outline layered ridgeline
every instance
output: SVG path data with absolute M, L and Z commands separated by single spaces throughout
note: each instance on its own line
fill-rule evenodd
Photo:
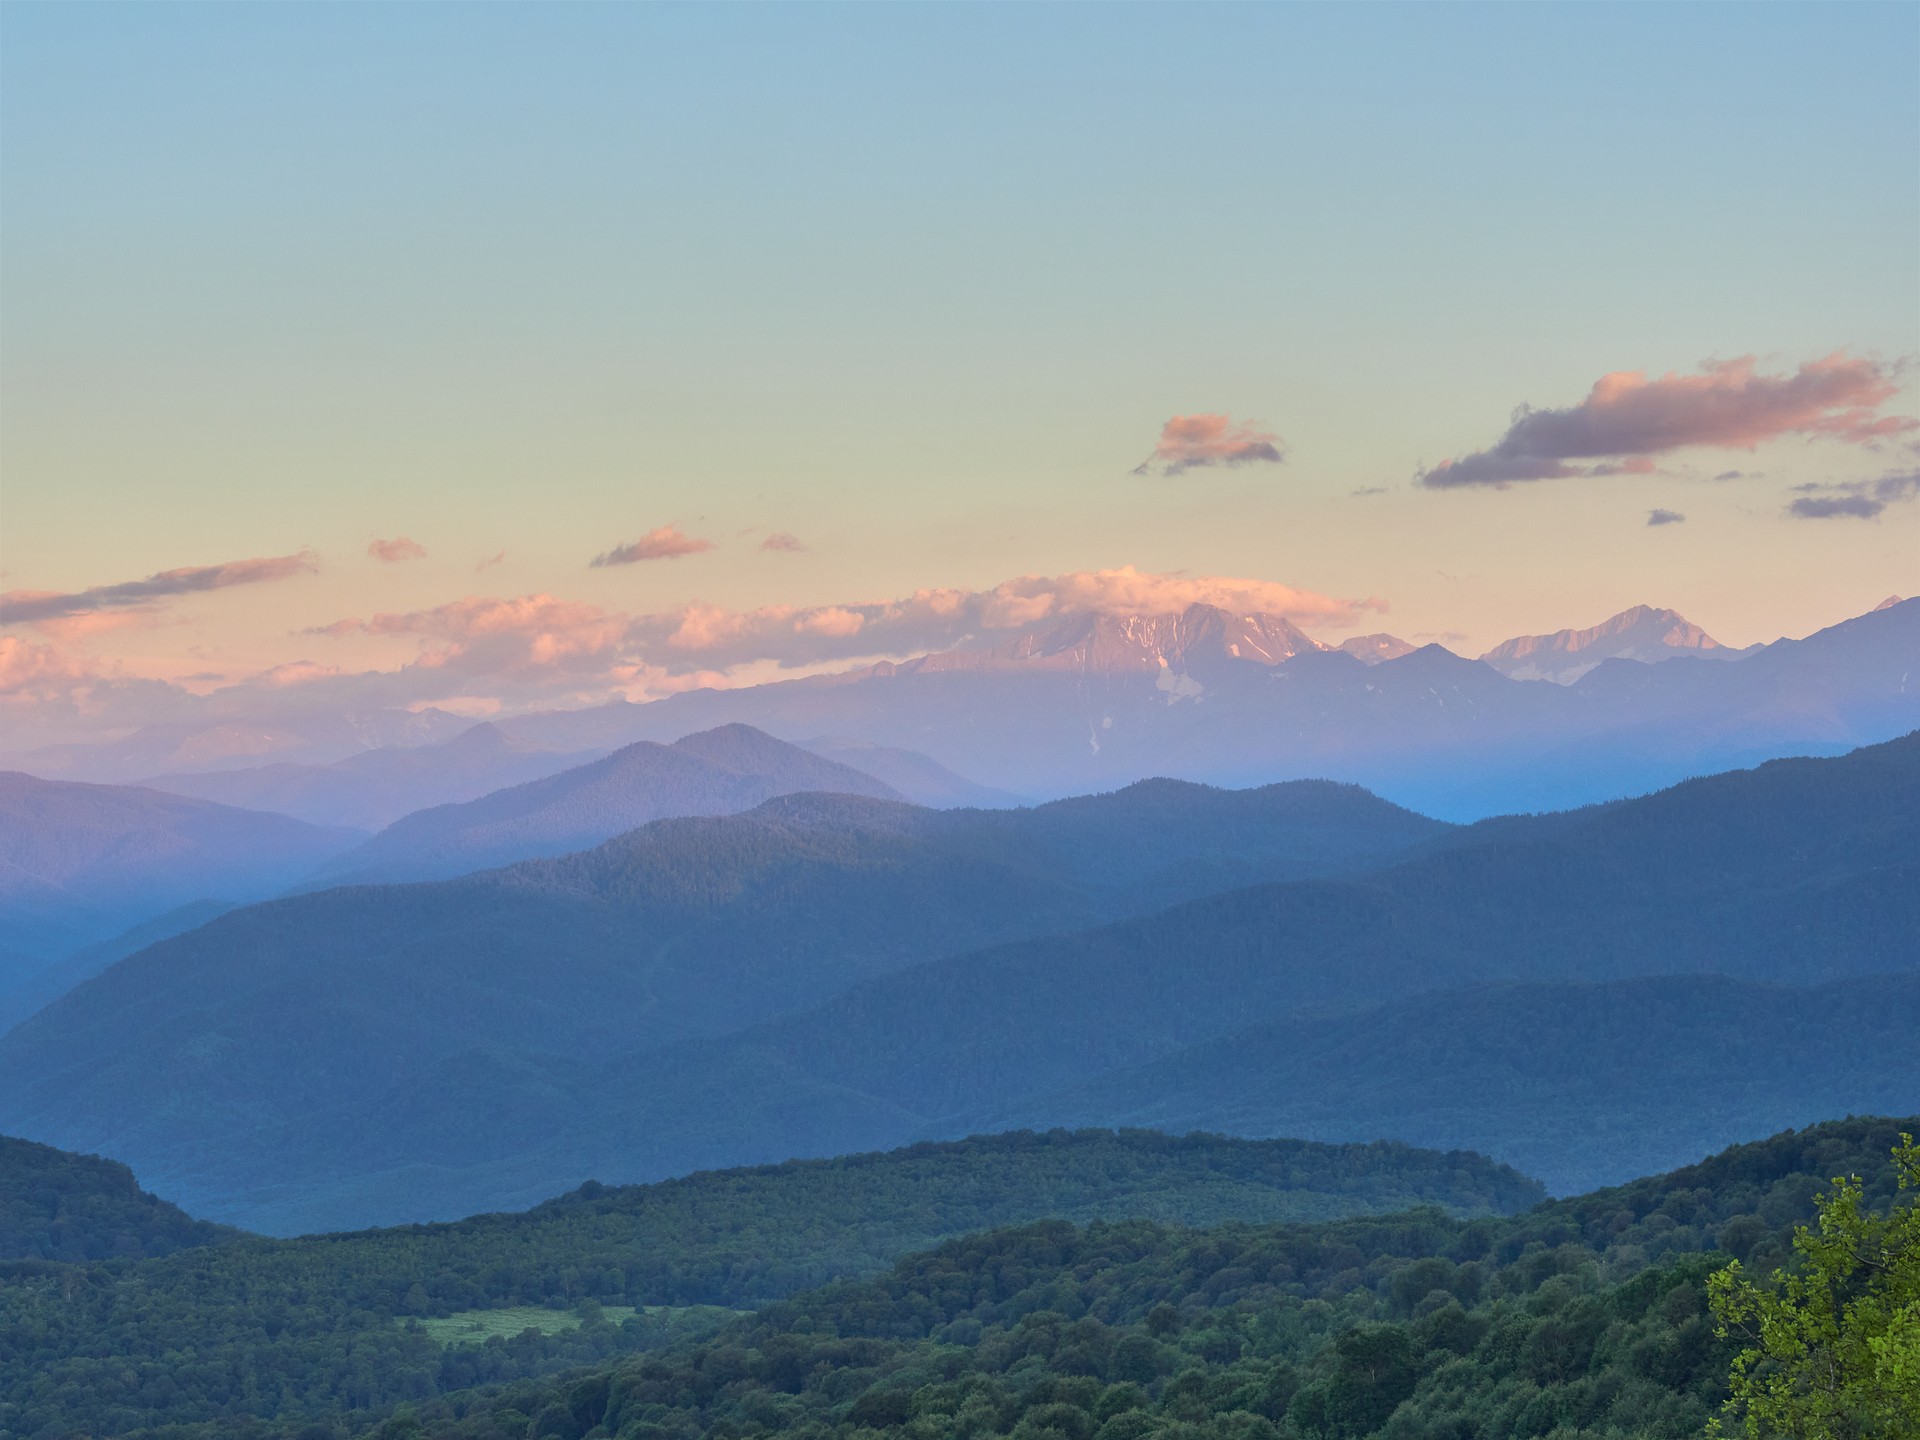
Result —
M 365 837 L 359 833 L 132 787 L 44 780 L 14 771 L 0 773 L 0 1016 L 10 990 L 31 980 L 42 966 L 182 905 L 210 899 L 241 903 L 274 894 Z
M 1591 803 L 1778 756 L 1836 753 L 1920 728 L 1920 600 L 1905 600 L 1801 638 L 1732 654 L 1674 612 L 1638 607 L 1590 629 L 1515 638 L 1479 661 L 1377 635 L 1334 650 L 1318 644 L 1278 617 L 1237 615 L 1200 604 L 1177 616 L 1060 616 L 1015 636 L 871 670 L 503 721 L 512 733 L 551 748 L 607 747 L 739 720 L 783 736 L 843 735 L 913 749 L 981 783 L 1036 797 L 1092 791 L 1159 774 L 1237 786 L 1305 776 L 1352 781 L 1425 813 L 1456 819 Z
M 1920 601 L 1897 601 L 1804 638 L 1733 650 L 1673 611 L 1638 605 L 1596 625 L 1510 639 L 1475 660 L 1378 633 L 1331 646 L 1310 638 L 1281 616 L 1237 614 L 1202 604 L 1162 615 L 1055 614 L 1020 632 L 995 632 L 940 653 L 845 674 L 504 718 L 482 728 L 443 714 L 315 717 L 303 733 L 276 720 L 153 728 L 107 746 L 63 746 L 0 761 L 37 774 L 119 781 L 158 776 L 161 788 L 338 823 L 382 825 L 423 806 L 471 800 L 646 740 L 664 743 L 713 726 L 744 722 L 793 742 L 827 736 L 916 757 L 879 778 L 922 803 L 1005 803 L 976 794 L 956 802 L 947 781 L 916 791 L 915 771 L 931 763 L 995 793 L 1049 797 L 1109 789 L 1160 774 L 1240 787 L 1299 777 L 1357 782 L 1422 812 L 1453 819 L 1591 803 L 1778 756 L 1838 753 L 1920 727 Z
M 901 1110 L 875 1128 L 869 1099 L 766 1070 L 762 1102 L 731 1118 L 696 1104 L 703 1137 L 691 1151 L 545 1155 L 558 1113 L 581 1106 L 618 1115 L 657 1102 L 678 1083 L 683 1061 L 614 1075 L 621 1063 L 808 1007 L 873 975 L 1006 940 L 1060 932 L 1262 878 L 1325 874 L 1374 865 L 1445 835 L 1445 828 L 1350 787 L 1305 782 L 1240 793 L 1161 781 L 1030 810 L 938 812 L 859 796 L 804 795 L 775 800 L 742 817 L 661 821 L 587 853 L 438 884 L 337 889 L 247 908 L 123 961 L 0 1040 L 0 1128 L 121 1157 L 202 1214 L 281 1231 L 462 1214 L 533 1201 L 590 1177 L 645 1180 L 697 1168 L 872 1148 L 910 1138 L 918 1122 Z M 779 1149 L 789 1124 L 806 1144 Z
M 1133 1219 L 1200 1225 L 1322 1220 L 1426 1205 L 1455 1216 L 1513 1215 L 1543 1198 L 1538 1184 L 1480 1157 L 1383 1145 L 1339 1147 L 1144 1132 L 978 1136 L 966 1142 L 704 1175 L 648 1187 L 588 1186 L 523 1214 L 483 1216 L 451 1224 L 282 1241 L 239 1240 L 215 1227 L 165 1235 L 177 1245 L 230 1242 L 142 1264 L 13 1266 L 0 1289 L 0 1434 L 113 1433 L 142 1425 L 319 1416 L 602 1357 L 731 1320 L 735 1309 L 785 1297 L 836 1278 L 878 1274 L 905 1253 L 956 1234 L 1057 1216 L 1079 1223 Z M 63 1260 L 126 1252 L 131 1179 L 122 1168 L 29 1146 L 33 1192 L 72 1171 L 92 1184 L 60 1186 L 71 1214 Z M 510 1333 L 537 1327 L 510 1346 L 442 1351 L 447 1339 L 474 1329 Z M 580 1326 L 576 1311 L 584 1302 L 627 1324 Z
M 0 1293 L 0 1428 L 23 1439 L 161 1429 L 181 1440 L 216 1436 L 445 1435 L 461 1440 L 739 1435 L 1057 1435 L 1126 1440 L 1165 1436 L 1316 1440 L 1375 1435 L 1608 1435 L 1691 1440 L 1723 1394 L 1730 1349 L 1711 1335 L 1702 1278 L 1734 1256 L 1763 1271 L 1786 1258 L 1788 1234 L 1833 1174 L 1861 1174 L 1871 1204 L 1892 1198 L 1891 1144 L 1920 1123 L 1851 1120 L 1743 1146 L 1679 1171 L 1503 1217 L 1464 1218 L 1433 1207 L 1386 1216 L 1190 1228 L 1153 1220 L 1085 1218 L 1094 1192 L 1108 1217 L 1129 1214 L 1129 1184 L 1164 1216 L 1200 1197 L 1202 1213 L 1257 1197 L 1276 1158 L 1293 1175 L 1332 1178 L 1349 1199 L 1377 1179 L 1397 1191 L 1431 1186 L 1501 1205 L 1513 1183 L 1456 1157 L 1387 1150 L 1270 1150 L 1140 1136 L 1027 1136 L 686 1181 L 687 1191 L 583 1191 L 530 1214 L 424 1229 L 234 1245 L 127 1265 L 19 1269 Z M 984 1165 L 1014 1210 L 1054 1189 L 1080 1215 L 974 1234 L 883 1267 L 826 1263 L 854 1276 L 735 1316 L 678 1303 L 697 1296 L 733 1303 L 777 1290 L 743 1236 L 771 1246 L 795 1278 L 849 1243 L 912 1229 L 929 1201 L 961 1201 L 949 1218 L 991 1220 L 951 1191 Z M 648 1194 L 660 1203 L 645 1241 L 623 1230 Z
M 307 888 L 344 883 L 383 883 L 444 878 L 525 860 L 581 850 L 660 818 L 735 814 L 782 795 L 815 791 L 899 801 L 902 795 L 873 777 L 743 725 L 730 725 L 684 737 L 669 745 L 638 742 L 596 761 L 459 804 L 440 806 L 410 814 L 317 872 Z
M 733 819 L 663 822 L 587 854 L 440 885 L 335 891 L 241 911 L 131 958 L 0 1041 L 0 1125 L 44 1141 L 116 1154 L 200 1214 L 282 1233 L 525 1204 L 591 1176 L 623 1181 L 964 1134 L 986 1123 L 1127 1122 L 1425 1144 L 1429 1133 L 1509 1159 L 1514 1146 L 1558 1189 L 1645 1172 L 1762 1128 L 1891 1103 L 1917 1079 L 1910 1034 L 1920 913 L 1920 735 L 1835 760 L 1781 762 L 1593 810 L 1445 830 L 1353 790 L 1311 784 L 1236 794 L 1165 782 L 1030 811 L 937 813 L 849 797 L 793 797 Z M 1338 855 L 1350 873 L 1233 889 L 1090 929 L 1086 920 L 1177 899 L 1265 865 L 1282 874 Z M 1800 1024 L 1784 1054 L 1763 1041 Z M 1293 1087 L 1256 1082 L 1272 1062 Z
M 620 746 L 612 743 L 553 749 L 496 722 L 481 722 L 448 740 L 427 744 L 384 746 L 323 765 L 285 762 L 245 768 L 161 775 L 143 782 L 152 788 L 257 809 L 275 811 L 317 823 L 381 830 L 413 812 L 478 800 L 489 794 L 591 764 Z M 1020 804 L 1018 797 L 977 784 L 912 751 L 843 738 L 823 737 L 807 741 L 802 748 L 881 782 L 914 803 L 937 807 Z
M 168 773 L 145 780 L 152 788 L 238 806 L 280 812 L 317 823 L 343 825 L 377 832 L 414 811 L 475 800 L 491 792 L 542 778 L 601 758 L 605 749 L 553 750 L 507 733 L 493 723 L 482 722 L 437 743 L 381 746 L 323 764 L 284 761 L 242 768 Z

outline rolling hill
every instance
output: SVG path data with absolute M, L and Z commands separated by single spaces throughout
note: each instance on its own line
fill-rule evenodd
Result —
M 1831 1175 L 1857 1173 L 1876 1207 L 1895 1191 L 1888 1149 L 1916 1120 L 1848 1119 L 1775 1136 L 1615 1188 L 1527 1207 L 1535 1187 L 1468 1154 L 1093 1132 L 1008 1135 L 619 1188 L 589 1185 L 524 1214 L 287 1241 L 252 1240 L 134 1263 L 19 1267 L 0 1291 L 0 1425 L 19 1435 L 165 1433 L 206 1440 L 241 1430 L 283 1440 L 325 1433 L 388 1437 L 418 1429 L 463 1440 L 592 1435 L 965 1433 L 982 1430 L 1141 1440 L 1177 1425 L 1256 1440 L 1277 1424 L 1313 1436 L 1332 1396 L 1375 1417 L 1330 1433 L 1358 1438 L 1407 1400 L 1392 1433 L 1509 1434 L 1521 1406 L 1534 1433 L 1574 1412 L 1647 1440 L 1691 1440 L 1723 1393 L 1730 1348 L 1715 1342 L 1700 1292 L 1704 1276 L 1730 1258 L 1772 1267 Z M 768 1301 L 742 1315 L 698 1303 Z M 1403 1200 L 1428 1200 L 1421 1209 L 1364 1213 Z M 974 1231 L 902 1256 L 950 1230 Z
M 540 1160 L 502 1185 L 472 1183 L 471 1165 L 539 1151 L 577 1083 L 631 1059 L 644 1095 L 681 1083 L 676 1070 L 646 1074 L 645 1055 L 804 1009 L 868 977 L 1006 940 L 1062 932 L 1251 880 L 1362 869 L 1433 842 L 1448 830 L 1348 786 L 1296 784 L 1238 793 L 1160 782 L 1026 811 L 938 811 L 846 794 L 784 796 L 742 816 L 662 820 L 586 853 L 425 885 L 344 887 L 244 908 L 122 961 L 0 1039 L 0 1122 L 32 1137 L 121 1155 L 200 1212 L 283 1228 L 448 1214 L 535 1200 L 594 1172 Z M 716 1122 L 704 1164 L 768 1158 L 744 1116 Z M 833 1101 L 801 1086 L 777 1099 L 822 1121 L 837 1111 Z M 311 1162 L 342 1167 L 324 1188 L 292 1177 Z M 869 1130 L 854 1124 L 832 1150 L 873 1149 Z M 903 1137 L 903 1118 L 878 1143 Z
M 158 1256 L 185 1248 L 225 1242 L 239 1237 L 237 1231 L 194 1219 L 177 1207 L 141 1190 L 127 1166 L 95 1156 L 78 1155 L 0 1135 L 0 1260 L 39 1260 L 71 1263 Z
M 1557 1194 L 1577 1193 L 1629 1173 L 1667 1169 L 1741 1135 L 1804 1125 L 1835 1114 L 1897 1112 L 1920 1101 L 1920 970 L 1799 989 L 1752 984 L 1719 977 L 1664 977 L 1585 985 L 1511 985 L 1429 994 L 1347 1014 L 1268 1022 L 1146 1064 L 958 1122 L 963 1127 L 1107 1125 L 1333 1139 L 1419 1136 L 1424 1144 L 1478 1150 L 1540 1177 Z
M 1201 1128 L 1315 1126 L 1323 1137 L 1394 1135 L 1455 1145 L 1469 1134 L 1504 1160 L 1511 1145 L 1565 1186 L 1634 1173 L 1642 1161 L 1807 1117 L 1810 1105 L 1843 1112 L 1899 1099 L 1913 1071 L 1906 1053 L 1920 912 L 1920 736 L 1832 761 L 1783 761 L 1583 813 L 1500 820 L 1442 837 L 1424 855 L 1347 879 L 1284 882 L 1202 897 L 1138 918 L 934 960 L 854 985 L 817 1007 L 674 1048 L 533 1063 L 475 1051 L 449 1060 L 429 1079 L 354 1101 L 329 1128 L 287 1121 L 245 1170 L 235 1154 L 194 1153 L 255 1198 L 229 1215 L 264 1228 L 383 1213 L 385 1204 L 444 1214 L 487 1196 L 528 1197 L 560 1175 L 643 1179 L 735 1163 L 872 1148 L 996 1124 L 1126 1120 L 1132 1111 L 1048 1110 L 1054 1092 L 1142 1081 L 1125 1073 L 1194 1052 L 1206 1074 L 1208 1047 L 1267 1022 L 1330 1068 L 1281 1066 L 1300 1088 L 1290 1096 L 1252 1081 L 1262 1054 L 1160 1122 Z M 1817 1055 L 1847 1053 L 1823 1071 L 1776 1059 L 1743 1025 Z M 300 1156 L 299 1186 L 272 1193 L 262 1183 L 273 1152 Z M 1587 1033 L 1632 1035 L 1641 1017 L 1649 1033 L 1609 1062 Z M 1462 1026 L 1457 1044 L 1420 1025 L 1435 1016 Z M 1452 996 L 1444 991 L 1516 984 L 1539 990 Z M 1708 1080 L 1725 1113 L 1697 1105 L 1694 1088 Z M 485 1147 L 467 1137 L 478 1116 L 492 1117 Z M 1702 1050 L 1725 1063 L 1724 1073 L 1703 1075 Z M 1607 1122 L 1616 1104 L 1640 1127 Z M 1594 1074 L 1554 1059 L 1584 1055 Z M 1510 1114 L 1528 1096 L 1527 1126 Z

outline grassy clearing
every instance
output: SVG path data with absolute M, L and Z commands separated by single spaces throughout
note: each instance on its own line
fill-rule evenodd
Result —
M 438 1345 L 482 1344 L 496 1336 L 510 1338 L 532 1328 L 550 1337 L 577 1329 L 583 1323 L 580 1312 L 533 1306 L 518 1306 L 464 1311 L 442 1317 L 423 1317 L 417 1322 Z M 622 1328 L 628 1342 L 647 1350 L 686 1339 L 699 1339 L 714 1332 L 745 1311 L 710 1305 L 682 1306 L 606 1306 L 599 1311 L 609 1325 Z M 636 1333 L 631 1323 L 638 1320 L 640 1327 Z
M 582 1323 L 579 1313 L 534 1306 L 520 1306 L 461 1312 L 442 1317 L 421 1318 L 419 1324 L 441 1346 L 484 1342 L 494 1336 L 511 1337 L 531 1328 L 551 1336 L 575 1329 Z M 608 1306 L 602 1312 L 608 1322 L 617 1326 L 638 1313 L 633 1307 Z

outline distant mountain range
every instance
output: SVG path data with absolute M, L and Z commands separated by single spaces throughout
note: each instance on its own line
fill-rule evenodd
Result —
M 1163 1105 L 1168 1124 L 1309 1127 L 1323 1138 L 1473 1139 L 1502 1160 L 1523 1143 L 1533 1168 L 1570 1185 L 1833 1109 L 1883 1107 L 1919 1078 L 1907 1045 L 1920 931 L 1920 735 L 1832 760 L 1784 761 L 1585 811 L 1444 827 L 1349 788 L 1315 783 L 1228 794 L 1168 781 L 1026 811 L 928 811 L 859 796 L 788 796 L 732 818 L 662 821 L 583 854 L 435 884 L 341 889 L 247 908 L 126 959 L 0 1039 L 0 1130 L 125 1159 L 201 1214 L 281 1231 L 450 1214 L 521 1203 L 582 1179 L 639 1180 L 727 1164 L 865 1149 L 974 1128 L 984 1117 L 1121 1119 Z M 1759 1046 L 1798 1018 L 1804 1066 Z M 1643 1020 L 1648 1036 L 1595 1058 Z
M 129 782 L 160 774 L 244 768 L 267 761 L 322 765 L 375 748 L 430 744 L 450 739 L 475 723 L 471 719 L 431 708 L 418 711 L 380 710 L 269 717 L 235 716 L 148 725 L 121 739 L 103 744 L 61 744 L 0 756 L 0 767 L 16 768 L 46 778 L 64 778 L 102 782 Z
M 736 720 L 791 739 L 828 734 L 914 750 L 982 785 L 1034 797 L 1098 791 L 1157 774 L 1237 786 L 1301 777 L 1351 780 L 1421 812 L 1456 820 L 1593 803 L 1784 755 L 1839 753 L 1920 727 L 1920 601 L 1907 600 L 1814 634 L 1731 655 L 1671 612 L 1630 611 L 1594 631 L 1508 642 L 1494 656 L 1517 671 L 1575 679 L 1570 685 L 1520 680 L 1432 645 L 1409 650 L 1391 636 L 1367 636 L 1351 652 L 1320 647 L 1284 621 L 1196 606 L 1179 616 L 1065 620 L 1010 641 L 852 672 L 736 689 L 687 692 L 647 704 L 523 716 L 501 723 L 515 735 L 555 751 L 657 739 Z
M 533 858 L 579 851 L 663 817 L 738 814 L 774 797 L 808 791 L 857 795 L 896 801 L 903 798 L 881 780 L 736 723 L 687 736 L 670 745 L 640 741 L 599 760 L 465 802 L 416 811 L 317 871 L 303 888 L 445 878 Z
M 1681 779 L 1792 754 L 1835 754 L 1920 726 L 1920 601 L 1891 597 L 1872 612 L 1805 638 L 1740 649 L 1724 647 L 1676 612 L 1639 605 L 1592 627 L 1510 639 L 1474 661 L 1382 632 L 1327 646 L 1279 615 L 1238 614 L 1203 604 L 1167 615 L 1066 614 L 907 661 L 785 682 L 501 718 L 481 726 L 438 712 L 378 712 L 305 721 L 156 726 L 106 746 L 58 746 L 0 761 L 42 776 L 127 781 L 325 823 L 380 828 L 424 807 L 465 802 L 586 763 L 641 740 L 665 743 L 728 723 L 747 723 L 798 745 L 833 736 L 832 744 L 912 753 L 913 765 L 877 777 L 922 804 L 997 803 L 1107 790 L 1156 774 L 1236 786 L 1302 777 L 1352 781 L 1426 813 L 1461 821 L 1507 811 L 1559 808 L 1650 791 Z M 950 777 L 915 788 L 915 766 Z
M 143 783 L 153 788 L 246 808 L 281 812 L 315 823 L 379 830 L 416 811 L 475 800 L 491 792 L 542 778 L 599 759 L 606 751 L 596 748 L 575 752 L 547 750 L 485 722 L 433 743 L 380 746 L 324 764 L 276 763 L 264 766 L 155 775 Z
M 835 740 L 797 748 L 741 725 L 688 736 L 669 747 L 642 741 L 605 757 L 542 751 L 484 724 L 437 745 L 375 748 L 329 766 L 282 765 L 173 778 L 193 789 L 316 815 L 368 817 L 429 794 L 481 789 L 480 799 L 415 810 L 377 835 L 130 787 L 110 787 L 0 774 L 0 1033 L 113 962 L 245 903 L 280 893 L 344 883 L 439 878 L 589 847 L 654 819 L 670 816 L 737 813 L 774 796 L 811 790 L 898 799 L 900 794 L 870 771 L 893 775 L 916 801 L 1007 806 L 1017 798 L 974 785 L 913 752 Z M 489 790 L 489 781 L 527 771 L 544 778 Z
M 50 781 L 15 772 L 0 772 L 0 1014 L 6 990 L 49 961 L 187 903 L 215 896 L 236 903 L 271 896 L 363 838 L 362 832 L 310 825 L 284 816 L 243 810 L 139 788 Z
M 1599 625 L 1585 630 L 1564 629 L 1549 635 L 1516 637 L 1483 654 L 1480 659 L 1514 680 L 1540 679 L 1569 685 L 1608 659 L 1654 663 L 1682 656 L 1732 660 L 1747 652 L 1726 648 L 1675 611 L 1640 605 L 1616 615 Z

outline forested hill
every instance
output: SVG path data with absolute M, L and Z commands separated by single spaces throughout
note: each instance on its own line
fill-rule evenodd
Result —
M 1137 1222 L 1076 1227 L 1057 1220 L 965 1238 L 906 1260 L 873 1281 L 841 1283 L 768 1308 L 705 1340 L 581 1373 L 448 1397 L 353 1427 L 353 1435 L 447 1440 L 660 1440 L 720 1436 L 853 1440 L 1007 1436 L 1051 1440 L 1696 1440 L 1724 1397 L 1733 1344 L 1714 1335 L 1705 1278 L 1734 1257 L 1763 1272 L 1785 1260 L 1791 1225 L 1807 1221 L 1832 1175 L 1862 1175 L 1870 1203 L 1883 1208 L 1894 1196 L 1893 1144 L 1920 1121 L 1847 1120 L 1737 1148 L 1698 1166 L 1503 1219 L 1452 1221 L 1432 1211 L 1306 1226 L 1232 1226 L 1194 1232 Z M 1859 1430 L 1862 1440 L 1906 1432 Z
M 0 1260 L 33 1259 L 72 1262 L 159 1256 L 184 1248 L 218 1243 L 240 1237 L 238 1231 L 194 1219 L 175 1206 L 141 1190 L 127 1166 L 95 1156 L 77 1155 L 21 1140 L 0 1136 Z
M 1704 1275 L 1734 1255 L 1762 1270 L 1784 1259 L 1788 1233 L 1832 1175 L 1860 1173 L 1876 1206 L 1892 1196 L 1891 1144 L 1920 1121 L 1845 1120 L 1743 1146 L 1682 1170 L 1510 1215 L 1451 1216 L 1436 1208 L 1322 1221 L 1188 1226 L 1136 1219 L 1044 1220 L 975 1234 L 735 1317 L 719 1311 L 617 1309 L 704 1274 L 707 1296 L 766 1288 L 735 1273 L 756 1229 L 787 1247 L 795 1280 L 815 1256 L 846 1255 L 848 1235 L 833 1221 L 882 1196 L 906 1215 L 929 1195 L 909 1175 L 982 1165 L 1052 1176 L 1083 1197 L 1132 1172 L 1152 1210 L 1182 1186 L 1221 1196 L 1263 1170 L 1338 1177 L 1479 1174 L 1459 1158 L 1297 1147 L 1225 1149 L 1207 1138 L 1020 1136 L 693 1179 L 665 1210 L 691 1220 L 657 1247 L 627 1239 L 623 1271 L 598 1248 L 636 1193 L 589 1189 L 522 1217 L 201 1250 L 129 1265 L 16 1267 L 0 1294 L 0 1432 L 26 1440 L 163 1431 L 172 1440 L 365 1436 L 388 1440 L 697 1440 L 701 1437 L 1020 1436 L 1024 1440 L 1350 1440 L 1497 1435 L 1693 1440 L 1723 1390 L 1730 1349 L 1713 1338 L 1701 1294 Z M 485 1313 L 443 1319 L 450 1306 L 541 1297 L 553 1308 L 506 1311 L 488 1339 Z
M 909 1251 L 954 1234 L 1059 1215 L 1079 1222 L 1136 1218 L 1189 1225 L 1314 1220 L 1426 1206 L 1459 1216 L 1510 1215 L 1542 1198 L 1538 1184 L 1478 1156 L 1386 1145 L 1342 1146 L 1096 1131 L 998 1135 L 897 1151 L 698 1175 L 649 1187 L 588 1186 L 523 1214 L 482 1216 L 451 1224 L 234 1244 L 131 1265 L 17 1267 L 0 1279 L 0 1435 L 36 1435 L 43 1424 L 116 1430 L 146 1423 L 312 1412 L 382 1403 L 470 1382 L 479 1374 L 520 1375 L 660 1339 L 677 1325 L 725 1321 L 728 1312 L 675 1310 L 625 1335 L 530 1337 L 477 1371 L 470 1356 L 442 1361 L 437 1343 L 407 1320 L 530 1305 L 559 1320 L 584 1301 L 611 1307 L 738 1306 L 784 1296 L 838 1277 L 873 1275 Z
M 495 1155 L 536 1144 L 553 1122 L 518 1100 L 453 1119 L 473 1098 L 525 1083 L 552 1100 L 575 1068 L 719 1034 L 817 1004 L 862 979 L 971 948 L 1074 928 L 1255 879 L 1353 870 L 1403 854 L 1448 829 L 1351 787 L 1305 782 L 1240 793 L 1155 781 L 1117 793 L 1022 811 L 935 811 L 850 794 L 785 796 L 740 816 L 660 820 L 589 852 L 441 883 L 337 889 L 246 908 L 125 960 L 0 1039 L 0 1126 L 77 1149 L 111 1145 L 149 1180 L 201 1213 L 281 1231 L 455 1215 L 534 1203 L 591 1175 L 629 1181 L 795 1154 L 753 1145 L 668 1166 L 608 1173 L 618 1156 L 531 1170 L 502 1187 L 463 1181 L 470 1142 Z M 410 1172 L 401 1184 L 340 1204 L 301 1172 L 317 1163 L 353 1191 L 366 1161 L 321 1158 L 315 1140 L 367 1146 Z M 876 1135 L 849 1128 L 813 1154 L 881 1148 L 913 1138 L 909 1126 Z M 421 1133 L 397 1137 L 395 1107 L 434 1110 Z M 273 1214 L 236 1203 L 255 1184 L 272 1193 Z M 583 1108 L 617 1111 L 626 1101 L 597 1087 Z

